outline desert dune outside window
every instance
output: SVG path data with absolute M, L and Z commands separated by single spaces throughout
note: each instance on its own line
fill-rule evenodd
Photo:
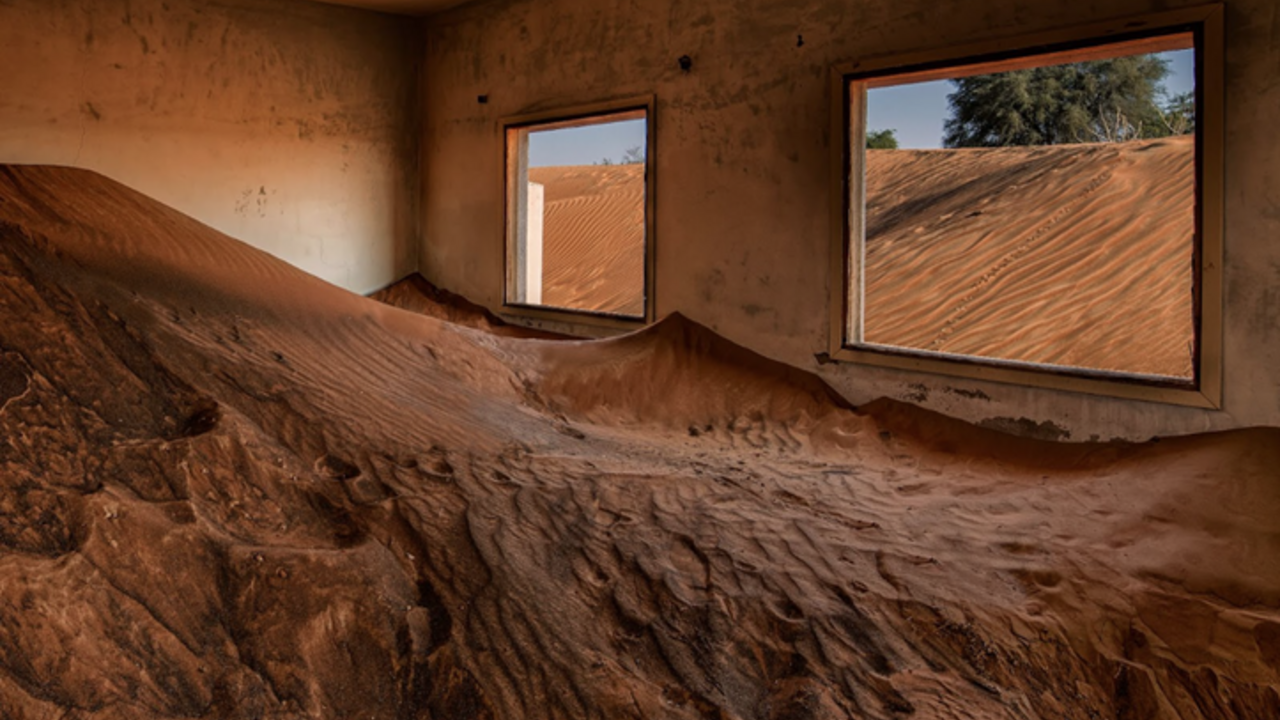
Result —
M 645 97 L 510 118 L 504 121 L 506 168 L 505 312 L 516 316 L 628 328 L 653 319 L 653 217 L 654 199 L 652 97 Z
M 833 211 L 832 356 L 838 359 L 911 370 L 1202 407 L 1220 406 L 1222 203 L 1221 7 L 1213 5 L 1005 41 L 846 66 L 833 73 L 833 130 L 845 141 L 833 173 L 841 202 Z

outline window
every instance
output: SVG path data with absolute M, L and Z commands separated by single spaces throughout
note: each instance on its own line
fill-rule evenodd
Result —
M 628 326 L 652 319 L 653 215 L 653 135 L 651 98 L 645 98 L 505 120 L 507 189 L 506 304 L 509 313 L 537 318 L 602 325 Z
M 832 355 L 838 359 L 912 370 L 1215 408 L 1220 403 L 1221 133 L 1220 9 L 1215 5 L 998 43 L 850 66 L 835 73 L 835 128 L 845 147 L 836 169 L 842 202 L 834 219 Z

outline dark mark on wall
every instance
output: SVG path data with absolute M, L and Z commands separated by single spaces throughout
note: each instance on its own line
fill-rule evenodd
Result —
M 477 102 L 480 104 L 488 104 L 488 94 L 482 94 L 477 96 Z
M 691 71 L 693 62 L 691 57 L 688 55 L 683 55 L 678 59 L 678 63 L 681 70 L 687 73 Z
M 1050 421 L 1045 421 L 1038 423 L 1025 417 L 1015 419 L 1007 417 L 992 417 L 979 422 L 979 426 L 1013 435 L 1048 441 L 1063 441 L 1069 439 L 1071 435 L 1070 431 Z
M 753 303 L 749 303 L 742 306 L 742 310 L 750 317 L 755 317 L 760 314 L 766 312 L 772 312 L 771 308 L 766 307 Z
M 700 297 L 706 302 L 710 302 L 717 298 L 723 289 L 725 284 L 725 275 L 720 269 L 713 269 L 711 272 L 703 276 L 698 279 L 699 293 Z
M 251 188 L 244 190 L 235 205 L 234 213 L 247 217 L 253 212 L 259 217 L 263 218 L 267 217 L 267 207 L 270 199 L 264 185 L 255 191 Z M 275 191 L 271 191 L 270 195 L 275 195 Z
M 929 398 L 929 389 L 925 384 L 916 383 L 907 386 L 908 392 L 903 395 L 902 398 L 913 403 L 921 403 L 926 402 Z
M 82 114 L 87 118 L 89 118 L 95 121 L 101 121 L 102 117 L 101 114 L 91 102 L 84 102 L 81 107 Z
M 797 38 L 797 47 L 803 47 L 805 43 L 805 42 L 802 35 L 798 35 Z
M 949 393 L 969 399 L 977 399 L 991 402 L 991 398 L 985 392 L 976 389 L 972 390 L 961 388 L 947 387 L 943 389 Z

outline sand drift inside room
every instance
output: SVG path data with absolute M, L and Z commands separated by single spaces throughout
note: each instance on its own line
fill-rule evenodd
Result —
M 808 718 L 1266 720 L 1280 717 L 1280 177 L 1272 120 L 1279 98 L 1280 12 L 1264 1 L 1086 4 L 998 0 L 741 3 L 377 0 L 0 0 L 0 191 L 0 718 L 166 718 Z M 962 115 L 964 90 L 1036 92 L 1035 78 L 1081 70 L 1080 93 L 1109 77 L 1146 89 L 1112 97 L 1097 119 L 1047 121 L 1010 140 Z M 951 115 L 935 146 L 915 146 L 907 110 L 882 127 L 888 88 L 924 92 L 945 81 Z

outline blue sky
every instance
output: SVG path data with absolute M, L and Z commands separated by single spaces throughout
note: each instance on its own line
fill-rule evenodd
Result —
M 528 144 L 530 167 L 566 165 L 588 165 L 597 163 L 606 158 L 617 163 L 629 148 L 639 146 L 643 148 L 646 143 L 646 119 L 636 119 L 559 129 L 530 132 Z
M 948 110 L 946 96 L 954 89 L 951 81 L 942 80 L 869 90 L 867 130 L 893 129 L 902 149 L 941 148 L 944 121 Z M 1170 74 L 1165 78 L 1164 85 L 1170 95 L 1192 90 L 1194 86 L 1194 49 L 1164 52 L 1156 55 L 1169 61 Z

